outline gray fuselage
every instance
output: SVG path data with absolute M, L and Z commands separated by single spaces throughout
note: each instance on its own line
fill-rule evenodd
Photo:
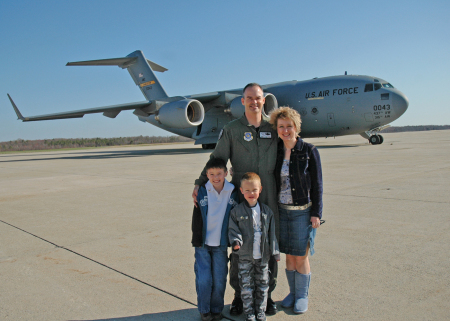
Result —
M 288 106 L 295 109 L 301 114 L 302 120 L 301 137 L 323 137 L 338 136 L 361 133 L 375 129 L 390 123 L 400 117 L 408 107 L 408 100 L 405 95 L 383 79 L 369 76 L 347 75 L 341 75 L 301 81 L 293 81 L 271 84 L 262 86 L 264 92 L 273 94 L 276 98 L 279 106 Z M 225 112 L 226 104 L 221 100 L 217 99 L 204 103 L 205 111 L 205 118 L 200 128 L 173 129 L 152 120 L 152 124 L 176 134 L 196 139 L 200 137 L 217 135 L 226 123 L 234 119 L 230 114 Z M 219 93 L 237 94 L 242 95 L 242 89 L 227 90 Z

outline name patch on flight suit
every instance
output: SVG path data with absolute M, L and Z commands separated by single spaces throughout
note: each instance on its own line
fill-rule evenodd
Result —
M 260 132 L 260 138 L 266 138 L 271 139 L 271 132 Z
M 251 132 L 245 132 L 244 135 L 244 140 L 248 142 L 254 139 L 253 138 L 253 137 Z

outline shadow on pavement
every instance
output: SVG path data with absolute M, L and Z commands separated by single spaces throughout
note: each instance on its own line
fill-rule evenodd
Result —
M 155 321 L 182 320 L 200 320 L 200 316 L 197 308 L 193 308 L 191 309 L 186 309 L 174 311 L 156 313 L 152 313 L 135 316 L 131 316 L 115 318 L 97 319 L 91 319 L 69 320 L 72 321 L 145 321 L 150 320 Z M 243 315 L 236 318 L 231 318 L 225 314 L 222 320 L 229 320 L 236 321 L 244 319 Z M 230 306 L 225 306 L 224 310 L 228 311 Z
M 315 146 L 319 149 L 324 149 L 339 148 L 343 148 L 360 147 L 366 145 L 364 144 L 355 144 L 337 145 L 322 145 L 316 144 Z
M 97 151 L 83 151 L 57 154 L 53 153 L 47 154 L 41 154 L 37 155 L 32 153 L 28 154 L 15 154 L 1 155 L 0 158 L 17 158 L 15 159 L 1 159 L 0 163 L 12 162 L 35 161 L 58 160 L 70 160 L 101 159 L 122 158 L 137 157 L 163 155 L 174 155 L 197 154 L 211 153 L 213 150 L 205 150 L 197 148 L 189 148 L 185 149 L 169 149 L 147 150 L 143 150 Z M 21 158 L 23 159 L 16 159 Z

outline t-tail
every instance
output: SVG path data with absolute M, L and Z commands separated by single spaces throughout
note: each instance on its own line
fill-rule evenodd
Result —
M 84 66 L 91 65 L 100 66 L 117 65 L 123 69 L 127 69 L 134 81 L 148 101 L 165 98 L 169 97 L 153 71 L 165 72 L 167 69 L 151 61 L 146 59 L 142 51 L 137 50 L 122 58 L 117 58 L 96 60 L 73 62 L 67 63 L 67 66 Z

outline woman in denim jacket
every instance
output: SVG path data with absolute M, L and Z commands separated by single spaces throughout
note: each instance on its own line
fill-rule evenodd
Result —
M 280 107 L 271 114 L 270 122 L 277 131 L 279 138 L 276 167 L 274 173 L 277 187 L 280 221 L 280 232 L 279 247 L 281 252 L 286 254 L 286 274 L 290 290 L 289 295 L 283 300 L 281 305 L 286 308 L 294 307 L 294 313 L 305 313 L 308 308 L 308 294 L 311 277 L 308 253 L 314 254 L 314 240 L 322 215 L 322 173 L 319 153 L 315 146 L 305 142 L 299 137 L 301 122 L 300 116 L 298 112 L 288 107 Z

